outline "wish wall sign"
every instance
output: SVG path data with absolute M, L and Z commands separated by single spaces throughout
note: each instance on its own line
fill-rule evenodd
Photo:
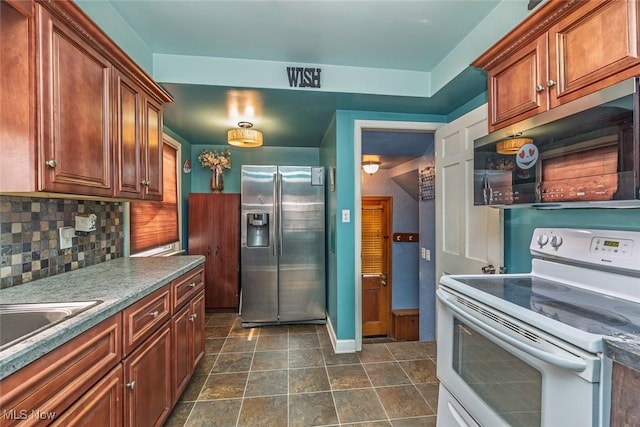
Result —
M 295 67 L 287 67 L 286 69 L 290 87 L 311 88 L 321 88 L 321 68 Z

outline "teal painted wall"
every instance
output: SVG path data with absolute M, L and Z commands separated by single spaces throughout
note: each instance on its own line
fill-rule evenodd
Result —
M 353 216 L 354 208 L 354 185 L 355 179 L 359 179 L 360 171 L 356 174 L 354 167 L 355 163 L 353 146 L 354 142 L 354 120 L 362 120 L 432 122 L 446 122 L 445 116 L 374 112 L 337 110 L 336 118 L 336 213 L 348 208 Z M 338 339 L 355 339 L 355 270 L 354 266 L 355 250 L 354 242 L 355 232 L 353 222 L 343 223 L 337 219 L 336 224 L 336 278 L 335 289 L 329 290 L 336 293 L 337 305 L 336 319 L 331 320 Z
M 320 147 L 320 164 L 325 167 L 327 174 L 327 179 L 325 203 L 326 247 L 326 255 L 325 259 L 326 265 L 326 304 L 327 314 L 333 326 L 337 323 L 338 302 L 337 297 L 337 276 L 336 221 L 336 191 L 331 189 L 331 168 L 336 166 L 336 121 L 334 116 L 325 134 Z
M 529 246 L 533 230 L 537 227 L 560 227 L 626 230 L 640 231 L 640 209 L 575 209 L 553 210 L 514 209 L 504 211 L 505 245 L 505 265 L 509 273 L 518 273 L 529 272 L 531 268 L 531 257 L 529 253 Z
M 228 148 L 231 153 L 232 168 L 224 171 L 224 193 L 240 193 L 240 187 L 241 165 L 281 165 L 314 166 L 320 165 L 319 154 L 319 148 L 266 147 L 252 148 L 237 148 L 226 145 L 193 145 L 191 154 L 192 166 L 193 170 L 191 174 L 191 192 L 202 193 L 211 193 L 210 183 L 211 177 L 211 171 L 207 168 L 202 167 L 197 158 L 202 150 L 213 150 L 220 152 Z

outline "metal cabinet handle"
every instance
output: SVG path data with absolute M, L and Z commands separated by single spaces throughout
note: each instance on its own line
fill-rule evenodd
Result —
M 132 381 L 128 383 L 127 382 L 126 387 L 132 390 L 135 388 L 135 384 L 136 382 L 134 381 Z
M 547 82 L 547 87 L 552 87 L 556 85 L 556 82 L 553 80 L 549 79 Z
M 193 288 L 197 285 L 195 284 L 197 283 L 193 282 L 188 285 L 190 288 Z
M 537 84 L 535 88 L 536 92 L 540 93 L 540 92 L 544 91 L 544 86 L 543 86 L 539 84 Z
M 52 159 L 45 162 L 46 165 L 52 168 L 55 168 L 57 166 L 57 162 L 56 161 Z
M 154 312 L 150 312 L 149 315 L 155 318 L 159 315 L 159 311 L 152 311 Z
M 197 320 L 197 313 L 192 314 L 189 318 L 189 320 L 193 322 L 193 320 L 194 322 L 196 318 Z

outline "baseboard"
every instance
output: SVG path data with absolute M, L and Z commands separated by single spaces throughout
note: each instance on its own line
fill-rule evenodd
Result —
M 338 340 L 335 333 L 330 317 L 327 312 L 327 320 L 326 324 L 327 328 L 334 351 L 336 354 L 343 353 L 352 353 L 356 352 L 356 346 L 355 339 L 346 339 Z

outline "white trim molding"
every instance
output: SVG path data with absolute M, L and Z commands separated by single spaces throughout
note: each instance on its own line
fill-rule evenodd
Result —
M 354 308 L 355 334 L 354 351 L 362 351 L 362 294 L 361 273 L 362 269 L 361 260 L 361 177 L 362 151 L 362 132 L 365 130 L 375 130 L 394 131 L 409 130 L 429 132 L 433 132 L 445 124 L 437 122 L 418 122 L 379 120 L 354 120 L 354 210 L 352 217 L 354 224 L 354 271 L 355 275 L 354 280 L 355 287 L 354 296 L 355 307 Z
M 342 340 L 338 340 L 335 333 L 333 326 L 330 319 L 329 315 L 327 313 L 327 328 L 334 351 L 335 354 L 344 353 L 352 353 L 356 352 L 356 340 L 352 339 Z

